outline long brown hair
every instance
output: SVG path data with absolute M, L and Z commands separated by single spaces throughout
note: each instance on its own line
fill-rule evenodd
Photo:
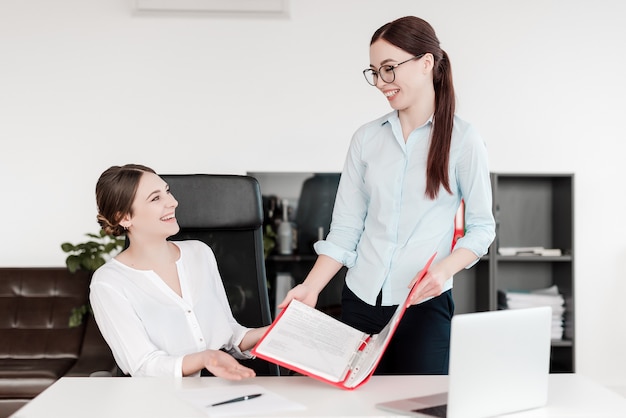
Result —
M 370 45 L 378 40 L 382 39 L 403 50 L 413 55 L 431 53 L 434 58 L 433 80 L 435 93 L 435 109 L 431 139 L 428 156 L 427 169 L 426 195 L 431 199 L 436 199 L 441 185 L 448 193 L 452 193 L 449 182 L 448 170 L 450 149 L 455 109 L 455 95 L 450 62 L 447 53 L 440 48 L 440 43 L 432 26 L 427 22 L 420 18 L 412 16 L 407 16 L 388 23 L 377 30 L 372 37 Z
M 123 218 L 128 214 L 132 215 L 132 205 L 138 188 L 139 182 L 144 173 L 148 172 L 156 174 L 154 170 L 148 167 L 137 164 L 127 164 L 123 166 L 113 166 L 104 171 L 98 180 L 96 186 L 96 199 L 98 210 L 97 221 L 105 232 L 115 236 L 119 236 L 124 234 L 124 229 L 120 224 Z

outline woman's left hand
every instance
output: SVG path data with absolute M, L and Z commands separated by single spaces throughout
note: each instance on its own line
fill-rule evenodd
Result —
M 242 365 L 232 356 L 220 350 L 208 350 L 204 352 L 205 354 L 205 364 L 206 369 L 216 376 L 231 380 L 241 380 L 247 378 L 254 377 L 255 373 L 254 370 Z
M 474 253 L 467 249 L 463 248 L 459 248 L 454 250 L 451 254 L 431 266 L 424 277 L 417 284 L 409 301 L 410 306 L 416 304 L 427 298 L 436 297 L 442 293 L 443 287 L 447 280 L 462 269 L 470 265 L 476 261 L 477 257 Z M 410 290 L 418 280 L 421 272 L 419 272 L 408 285 Z
M 442 293 L 443 285 L 450 276 L 439 263 L 431 266 L 424 277 L 416 285 L 409 302 L 410 305 L 414 305 L 424 300 L 424 299 L 438 296 Z M 419 272 L 409 284 L 409 288 L 412 288 L 419 278 Z

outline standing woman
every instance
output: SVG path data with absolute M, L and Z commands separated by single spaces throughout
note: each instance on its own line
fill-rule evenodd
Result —
M 254 371 L 242 365 L 233 357 L 251 358 L 246 352 L 256 344 L 265 328 L 248 329 L 237 323 L 232 314 L 220 276 L 214 254 L 206 244 L 194 240 L 171 242 L 166 239 L 180 231 L 174 212 L 179 204 L 169 191 L 168 184 L 150 168 L 141 165 L 130 164 L 123 166 L 112 166 L 101 174 L 96 186 L 98 221 L 104 231 L 115 236 L 125 234 L 129 241 L 129 247 L 94 272 L 90 288 L 90 299 L 96 321 L 118 364 L 124 373 L 134 376 L 179 376 L 199 375 L 204 368 L 216 376 L 235 380 L 255 376 Z
M 315 307 L 319 293 L 344 264 L 348 269 L 342 300 L 342 321 L 364 332 L 377 334 L 387 324 L 398 304 L 403 302 L 419 271 L 434 252 L 438 254 L 427 274 L 417 286 L 411 302 L 377 369 L 376 374 L 447 374 L 451 319 L 455 310 L 452 296 L 453 276 L 462 269 L 471 267 L 486 252 L 495 235 L 495 224 L 491 210 L 491 189 L 486 146 L 472 126 L 455 115 L 455 99 L 450 62 L 430 24 L 420 18 L 409 16 L 387 23 L 375 32 L 370 42 L 370 67 L 363 71 L 367 83 L 379 89 L 392 108 L 392 112 L 359 128 L 353 136 L 343 170 L 335 203 L 330 231 L 326 239 L 316 243 L 317 260 L 304 282 L 291 290 L 279 306 L 283 308 L 294 298 Z M 465 205 L 466 235 L 451 249 L 454 230 L 454 218 L 462 199 Z

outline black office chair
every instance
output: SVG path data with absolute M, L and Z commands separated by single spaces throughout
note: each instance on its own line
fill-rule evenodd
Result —
M 328 234 L 330 227 L 336 196 L 341 174 L 339 173 L 316 173 L 303 182 L 298 204 L 295 221 L 298 233 L 298 250 L 299 254 L 315 254 L 313 245 L 319 238 L 319 229 L 322 228 L 323 238 Z
M 328 234 L 330 227 L 335 200 L 340 179 L 341 173 L 316 173 L 303 182 L 299 199 L 295 221 L 298 232 L 298 254 L 316 254 L 312 246 L 319 238 L 319 229 L 322 228 L 323 238 Z M 317 303 L 317 308 L 338 319 L 341 314 L 341 297 L 347 271 L 346 266 L 341 269 L 322 291 L 319 295 Z
M 176 215 L 180 228 L 179 233 L 169 239 L 176 240 L 197 239 L 209 245 L 215 254 L 218 266 L 235 319 L 241 324 L 248 327 L 261 327 L 271 323 L 271 319 L 265 269 L 263 246 L 263 213 L 260 186 L 254 177 L 235 175 L 191 174 L 160 175 L 168 184 L 173 195 L 179 202 Z M 260 359 L 252 359 L 239 361 L 252 369 L 260 376 L 279 376 L 279 366 Z

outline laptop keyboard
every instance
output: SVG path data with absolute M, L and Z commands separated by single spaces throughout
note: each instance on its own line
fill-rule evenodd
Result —
M 422 414 L 430 415 L 434 417 L 441 418 L 446 418 L 447 414 L 447 404 L 443 404 L 445 405 L 441 405 L 425 408 L 424 408 L 413 410 L 413 412 L 418 412 Z

